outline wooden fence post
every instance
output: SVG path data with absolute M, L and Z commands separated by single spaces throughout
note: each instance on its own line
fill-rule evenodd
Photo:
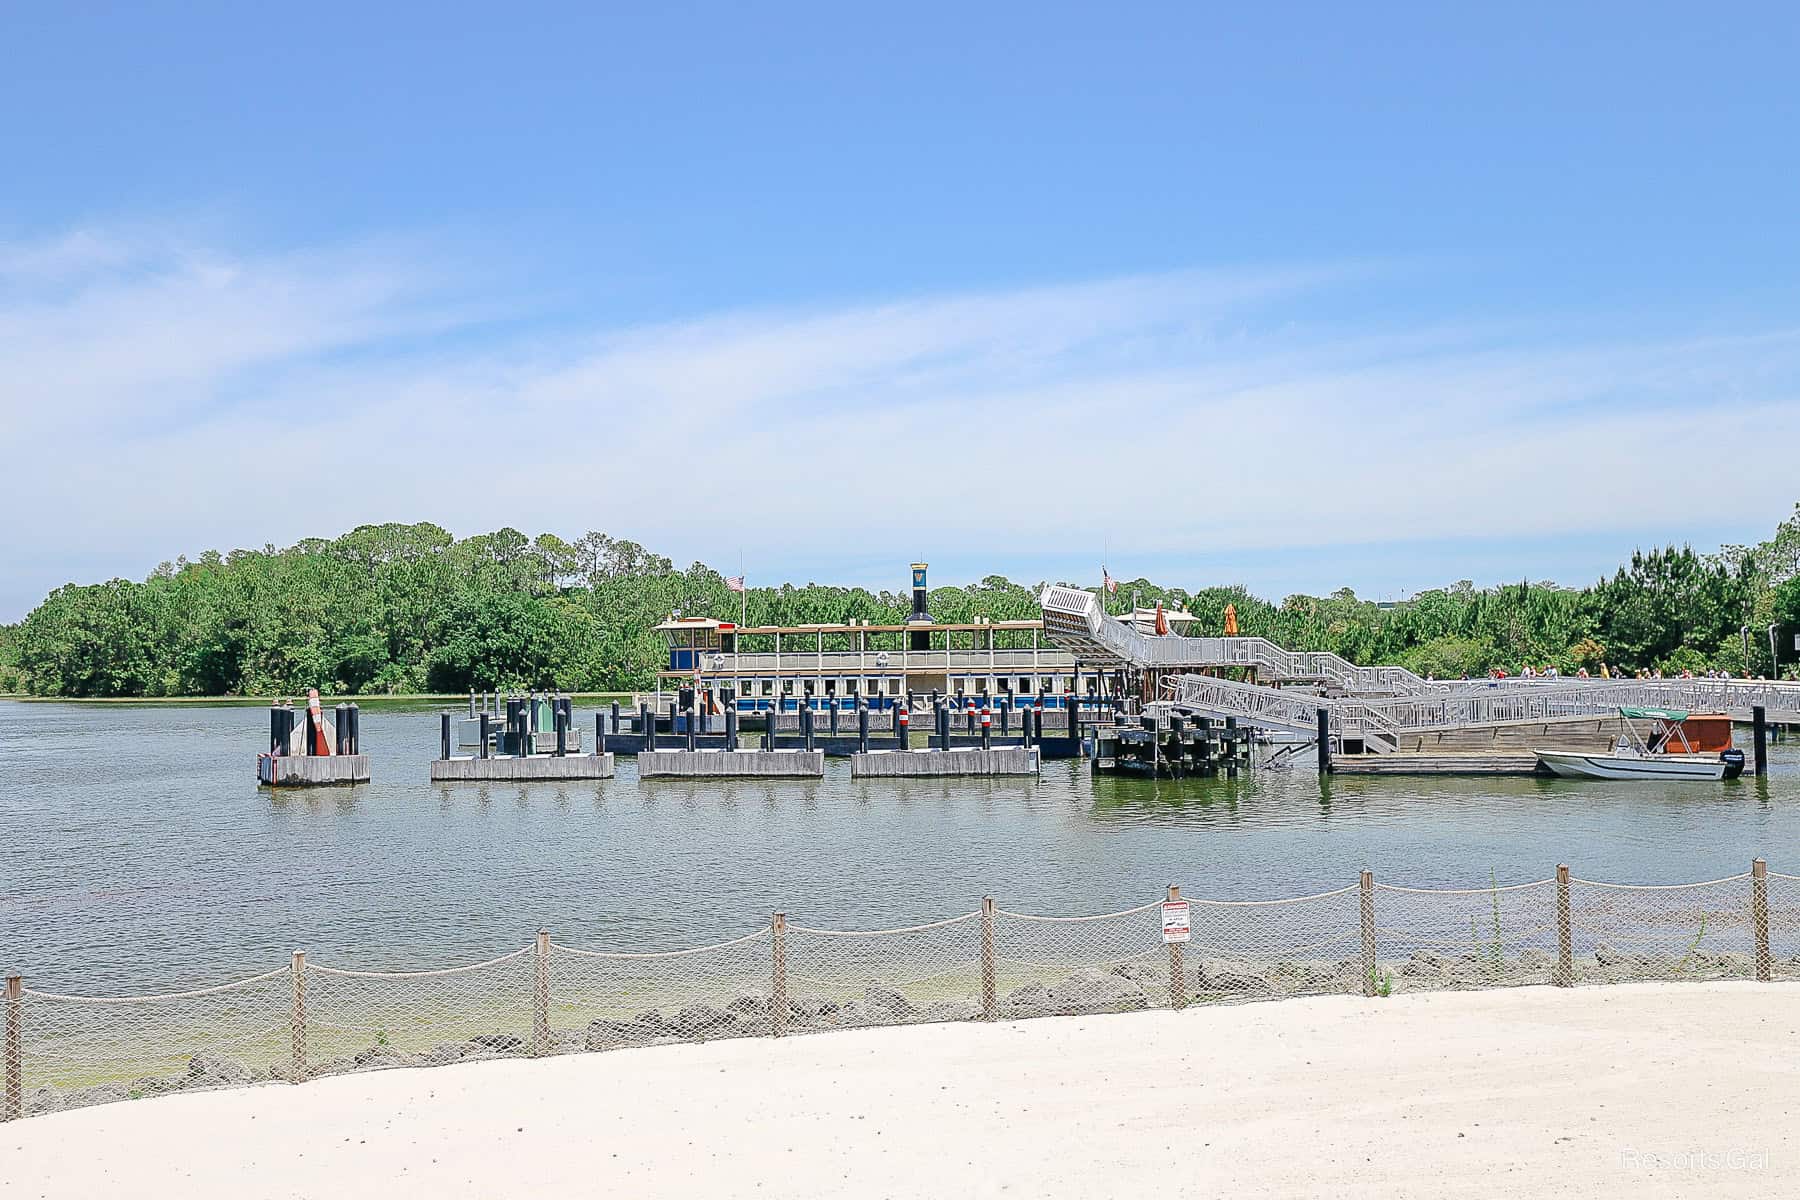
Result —
M 1565 864 L 1559 864 L 1556 871 L 1556 917 L 1558 937 L 1558 957 L 1555 975 L 1553 981 L 1556 986 L 1573 987 L 1573 964 L 1570 877 L 1569 867 Z
M 1376 995 L 1377 946 L 1375 925 L 1373 879 L 1371 870 L 1362 870 L 1359 879 L 1361 943 L 1361 960 L 1363 980 L 1363 995 L 1370 997 Z
M 1168 945 L 1170 1002 L 1172 1008 L 1178 1010 L 1185 1008 L 1186 1000 L 1184 961 L 1184 944 L 1171 941 Z M 1169 885 L 1167 889 L 1167 900 L 1173 902 L 1181 900 L 1179 885 Z
M 549 996 L 550 992 L 549 966 L 550 958 L 550 936 L 547 930 L 539 930 L 537 937 L 534 965 L 533 1027 L 533 1053 L 538 1056 L 548 1055 L 550 1051 Z
M 785 913 L 776 912 L 772 916 L 772 971 L 771 1004 L 771 1036 L 778 1037 L 784 1036 L 788 1020 L 786 928 Z
M 1766 864 L 1762 858 L 1756 858 L 1752 864 L 1752 914 L 1755 945 L 1755 968 L 1757 982 L 1770 982 L 1772 965 L 1770 953 Z
M 982 1017 L 989 1022 L 997 1019 L 998 1013 L 996 983 L 996 952 L 995 905 L 992 897 L 984 897 L 982 902 L 981 959 Z
M 292 1038 L 290 1082 L 298 1084 L 307 1078 L 307 1059 L 306 1036 L 307 1015 L 305 991 L 305 951 L 295 950 L 292 955 L 292 1016 L 291 1020 Z
M 22 1073 L 22 1033 L 23 1015 L 22 976 L 8 976 L 5 982 L 4 1052 L 4 1094 L 0 1106 L 0 1121 L 18 1120 L 22 1115 L 23 1102 Z

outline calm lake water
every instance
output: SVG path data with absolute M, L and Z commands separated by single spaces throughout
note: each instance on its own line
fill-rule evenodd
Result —
M 665 950 L 716 941 L 759 927 L 778 908 L 800 923 L 840 928 L 893 926 L 971 911 L 987 893 L 1014 910 L 1067 914 L 1111 911 L 1152 900 L 1172 881 L 1194 896 L 1270 899 L 1347 885 L 1366 866 L 1384 881 L 1420 886 L 1481 886 L 1545 878 L 1564 860 L 1582 877 L 1633 882 L 1683 882 L 1736 874 L 1759 854 L 1776 870 L 1800 872 L 1800 743 L 1775 746 L 1772 777 L 1717 785 L 1517 780 L 1319 778 L 1309 760 L 1226 779 L 1159 782 L 1090 777 L 1083 763 L 1048 763 L 1040 781 L 851 781 L 847 762 L 830 760 L 823 781 L 639 782 L 628 758 L 611 781 L 556 785 L 430 785 L 426 771 L 438 741 L 436 712 L 365 708 L 361 723 L 375 781 L 363 788 L 273 793 L 255 787 L 254 755 L 267 744 L 266 708 L 0 703 L 0 971 L 25 974 L 37 987 L 95 993 L 196 986 L 282 965 L 293 948 L 334 965 L 389 968 L 453 965 L 524 946 L 540 926 L 568 946 Z

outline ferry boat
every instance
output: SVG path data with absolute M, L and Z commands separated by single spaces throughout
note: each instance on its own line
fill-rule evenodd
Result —
M 929 612 L 926 562 L 912 564 L 912 611 L 905 624 L 840 623 L 750 627 L 711 617 L 674 614 L 656 627 L 668 640 L 668 663 L 659 674 L 659 702 L 664 689 L 681 693 L 685 710 L 690 687 L 705 711 L 721 712 L 728 702 L 743 712 L 794 711 L 803 701 L 817 708 L 835 701 L 848 708 L 861 699 L 878 711 L 933 694 L 1064 708 L 1073 696 L 1094 700 L 1123 694 L 1123 675 L 1084 670 L 1070 653 L 1047 643 L 1042 620 L 983 620 L 961 624 L 936 623 Z M 1194 620 L 1189 613 L 1164 611 L 1164 623 L 1181 629 Z M 1154 613 L 1147 611 L 1127 619 L 1154 621 Z

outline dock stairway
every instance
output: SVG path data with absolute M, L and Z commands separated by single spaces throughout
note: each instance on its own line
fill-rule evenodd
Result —
M 1107 613 L 1095 593 L 1061 585 L 1049 585 L 1040 596 L 1046 635 L 1052 643 L 1074 654 L 1080 661 L 1105 667 L 1124 666 L 1157 670 L 1235 667 L 1254 669 L 1261 680 L 1280 682 L 1317 681 L 1348 696 L 1414 696 L 1432 691 L 1434 686 L 1407 669 L 1393 666 L 1359 666 L 1331 652 L 1290 651 L 1262 637 L 1198 637 L 1148 635 Z

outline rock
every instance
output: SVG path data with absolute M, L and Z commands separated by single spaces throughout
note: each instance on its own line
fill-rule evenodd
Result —
M 65 1097 L 55 1089 L 46 1085 L 37 1088 L 26 1095 L 24 1102 L 24 1111 L 28 1114 L 41 1114 L 59 1111 L 64 1107 Z
M 626 1046 L 648 1044 L 660 1037 L 668 1036 L 669 1031 L 664 1027 L 659 1019 L 655 1026 L 646 1026 L 640 1020 L 620 1021 L 596 1019 L 587 1026 L 585 1037 L 586 1048 L 592 1050 L 602 1050 Z
M 187 1087 L 211 1087 L 249 1084 L 252 1074 L 242 1065 L 231 1061 L 203 1055 L 195 1055 L 189 1061 Z
M 1107 972 L 1081 971 L 1048 988 L 1048 1001 L 1051 1008 L 1063 1012 L 1095 1010 L 1114 1011 L 1146 1008 L 1147 1000 L 1144 991 L 1130 980 Z
M 816 1022 L 835 1015 L 840 1007 L 835 1000 L 819 997 L 804 997 L 790 1000 L 790 1009 L 794 1019 L 809 1022 Z
M 720 1036 L 732 1031 L 737 1024 L 736 1018 L 729 1013 L 705 1004 L 692 1004 L 681 1009 L 673 1022 L 675 1030 L 686 1037 L 701 1039 Z
M 483 1047 L 496 1052 L 507 1053 L 521 1050 L 524 1046 L 524 1040 L 518 1036 L 503 1034 L 487 1034 L 477 1036 L 470 1039 L 471 1044 Z
M 1533 947 L 1522 950 L 1519 955 L 1519 965 L 1522 969 L 1533 970 L 1539 970 L 1553 967 L 1557 957 L 1547 950 Z
M 1128 963 L 1116 965 L 1111 968 L 1109 973 L 1131 980 L 1141 985 L 1162 982 L 1166 983 L 1168 972 L 1166 968 L 1144 963 Z
M 65 1096 L 64 1108 L 72 1108 L 95 1104 L 108 1103 L 133 1098 L 136 1084 L 109 1083 L 76 1090 Z M 136 1095 L 148 1094 L 140 1092 Z
M 467 1056 L 470 1047 L 465 1043 L 443 1043 L 435 1046 L 420 1056 L 421 1065 L 430 1066 L 445 1065 L 461 1061 Z
M 1306 961 L 1277 963 L 1271 974 L 1271 982 L 1279 980 L 1280 990 L 1299 992 L 1316 992 L 1324 990 L 1338 990 L 1340 986 L 1340 973 L 1334 964 Z
M 190 1075 L 178 1077 L 143 1077 L 133 1081 L 127 1086 L 129 1098 L 139 1098 L 181 1091 L 190 1086 L 200 1087 L 209 1086 L 202 1081 L 207 1077 Z
M 364 1069 L 404 1065 L 406 1057 L 391 1046 L 379 1045 L 361 1051 L 352 1056 L 351 1061 L 355 1069 Z
M 659 1010 L 648 1010 L 637 1014 L 633 1023 L 652 1037 L 662 1037 L 677 1036 L 679 1031 Z
M 727 1003 L 726 1010 L 742 1018 L 759 1016 L 766 1018 L 771 1014 L 772 1006 L 771 998 L 765 995 L 740 995 Z
M 877 1019 L 891 1021 L 903 1021 L 915 1017 L 917 1010 L 905 997 L 896 991 L 871 985 L 865 990 L 864 1001 L 867 1008 Z
M 1041 983 L 1034 982 L 1026 984 L 1007 993 L 1005 1000 L 1008 1008 L 1027 1010 L 1040 1010 L 1048 1007 L 1049 1001 L 1048 989 Z
M 836 1013 L 836 1024 L 840 1027 L 858 1027 L 878 1023 L 878 1019 L 862 1000 L 852 999 L 840 1006 Z
M 1206 982 L 1211 989 L 1217 992 L 1246 995 L 1267 995 L 1273 991 L 1272 985 L 1262 976 L 1245 972 L 1231 972 L 1227 971 L 1208 975 Z
M 972 1020 L 980 1016 L 980 1006 L 974 1002 L 966 1000 L 951 1000 L 932 1003 L 923 1010 L 921 1016 L 924 1021 L 933 1022 L 943 1022 Z

